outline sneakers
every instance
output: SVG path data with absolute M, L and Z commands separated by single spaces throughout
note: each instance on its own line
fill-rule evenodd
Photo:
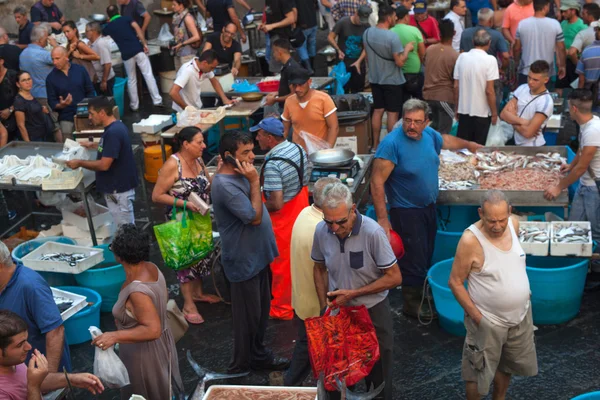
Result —
M 419 318 L 423 321 L 427 321 L 433 319 L 437 319 L 438 315 L 435 310 L 435 306 L 431 294 L 427 293 L 420 310 L 420 315 L 419 310 L 423 294 L 422 287 L 418 287 L 402 286 L 403 304 L 403 314 L 412 318 Z M 431 304 L 431 309 L 429 304 Z
M 16 218 L 17 214 L 16 211 L 12 210 L 9 210 L 7 216 L 8 216 L 8 220 L 12 220 Z

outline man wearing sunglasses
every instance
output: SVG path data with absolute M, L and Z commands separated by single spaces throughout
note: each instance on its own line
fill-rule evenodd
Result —
M 435 204 L 437 200 L 439 183 L 438 178 L 439 156 L 441 149 L 467 149 L 473 152 L 483 146 L 446 134 L 441 134 L 427 126 L 430 109 L 426 102 L 416 99 L 410 99 L 404 103 L 402 125 L 394 130 L 383 139 L 375 155 L 371 185 L 371 192 L 378 221 L 388 235 L 391 228 L 397 232 L 403 240 L 406 255 L 398 261 L 403 278 L 403 314 L 417 319 L 419 312 L 419 305 L 423 295 L 422 289 L 432 258 L 437 228 L 437 214 Z M 430 308 L 425 301 L 420 311 L 421 318 L 427 319 L 436 317 L 435 310 Z M 386 196 L 390 207 L 388 220 L 388 211 L 386 207 Z
M 324 187 L 322 193 L 323 222 L 318 224 L 315 233 L 311 256 L 314 263 L 314 280 L 320 307 L 354 306 L 363 305 L 367 308 L 375 329 L 380 349 L 380 359 L 365 379 L 368 388 L 373 383 L 375 388 L 385 381 L 383 399 L 392 400 L 392 375 L 393 331 L 392 319 L 388 296 L 388 291 L 402 283 L 402 277 L 394 253 L 384 230 L 373 220 L 360 214 L 357 210 L 348 187 L 341 183 L 333 183 Z

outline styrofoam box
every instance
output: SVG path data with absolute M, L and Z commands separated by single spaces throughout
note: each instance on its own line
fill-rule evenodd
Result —
M 146 133 L 153 134 L 159 132 L 166 127 L 173 124 L 171 115 L 161 115 L 153 114 L 147 118 L 133 124 L 133 133 Z
M 550 240 L 549 240 L 544 243 L 534 243 L 520 242 L 521 247 L 522 247 L 526 254 L 536 256 L 547 256 L 549 252 L 549 246 Z M 518 223 L 520 228 L 534 227 L 546 230 L 547 235 L 550 239 L 550 225 L 548 222 L 527 222 L 523 221 Z
M 307 393 L 311 395 L 317 395 L 317 387 L 288 387 L 266 386 L 235 385 L 212 385 L 205 394 L 202 400 L 210 400 L 212 391 L 215 391 L 219 389 L 244 389 L 245 393 L 248 393 L 254 391 L 266 392 L 270 392 L 275 393 L 284 391 L 288 392 L 297 393 Z
M 68 298 L 74 301 L 73 302 L 72 306 L 68 309 L 61 313 L 62 320 L 65 321 L 79 311 L 87 306 L 87 300 L 85 296 L 83 296 L 51 287 L 52 292 L 54 296 L 58 296 Z
M 591 257 L 593 249 L 593 246 L 591 230 L 591 223 L 588 221 L 564 221 L 559 222 L 551 222 L 551 237 L 550 254 L 553 256 L 568 256 Z M 559 227 L 567 227 L 569 226 L 578 226 L 589 230 L 588 239 L 588 243 L 581 244 L 579 243 L 554 243 L 554 233 L 560 229 Z
M 82 217 L 69 211 L 62 210 L 62 214 L 63 220 L 66 223 L 88 232 L 89 232 L 89 229 L 87 217 Z M 102 226 L 113 222 L 112 218 L 109 212 L 108 208 L 98 204 L 94 205 L 101 210 L 101 213 L 97 215 L 92 217 L 94 228 Z M 85 208 L 82 202 L 81 207 Z
M 78 274 L 85 271 L 94 266 L 104 261 L 103 250 L 87 247 L 70 245 L 54 242 L 46 242 L 35 250 L 22 258 L 23 265 L 37 271 L 66 273 L 73 274 Z M 56 261 L 48 261 L 40 260 L 41 256 L 48 253 L 81 253 L 86 254 L 88 258 L 79 262 L 73 267 L 66 262 Z
M 90 238 L 90 234 L 89 230 L 83 230 L 62 220 L 61 224 L 63 235 L 74 239 L 85 238 Z M 109 223 L 101 226 L 94 225 L 96 237 L 99 238 L 106 238 L 111 236 L 114 234 L 113 229 L 113 224 Z

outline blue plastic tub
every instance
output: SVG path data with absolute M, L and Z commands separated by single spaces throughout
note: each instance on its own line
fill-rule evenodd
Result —
M 115 77 L 115 81 L 113 91 L 115 102 L 119 110 L 119 114 L 122 119 L 125 111 L 124 100 L 125 88 L 127 84 L 128 78 Z
M 83 343 L 92 339 L 88 329 L 91 326 L 100 327 L 100 310 L 102 302 L 102 298 L 96 291 L 86 288 L 70 286 L 66 286 L 58 288 L 62 290 L 84 296 L 86 296 L 88 303 L 94 303 L 87 306 L 68 319 L 64 323 L 66 337 L 68 345 L 74 345 Z
M 111 312 L 113 307 L 117 300 L 121 288 L 126 278 L 124 269 L 122 265 L 117 263 L 113 253 L 108 248 L 109 245 L 100 245 L 95 248 L 102 249 L 104 254 L 104 261 L 100 264 L 79 274 L 75 275 L 75 279 L 80 286 L 91 289 L 99 293 L 102 297 L 102 303 L 101 312 Z
M 528 256 L 527 261 L 527 273 L 529 278 L 532 295 L 531 299 L 532 303 L 533 321 L 537 324 L 562 324 L 572 319 L 579 313 L 588 267 L 588 260 L 582 258 L 560 257 L 540 257 Z
M 11 255 L 15 263 L 21 262 L 22 258 L 36 249 L 46 242 L 55 242 L 72 245 L 77 245 L 77 242 L 72 238 L 61 236 L 53 236 L 51 237 L 46 237 L 33 239 L 23 243 L 14 248 Z M 67 274 L 52 272 L 38 272 L 47 282 L 49 285 L 54 287 L 59 286 L 76 286 L 77 284 L 73 274 Z
M 471 225 L 479 220 L 478 206 L 470 206 L 454 205 L 450 206 L 444 205 L 437 205 L 438 221 L 438 227 L 440 230 L 454 232 L 461 232 Z
M 436 235 L 434 251 L 432 259 L 432 264 L 435 264 L 441 261 L 446 260 L 455 256 L 457 246 L 463 232 L 450 232 L 446 231 L 438 230 Z
M 557 138 L 558 134 L 557 132 L 550 132 L 546 131 L 542 133 L 546 142 L 545 146 L 556 146 L 557 142 Z
M 594 392 L 586 393 L 573 398 L 570 400 L 600 400 L 600 391 L 596 391 Z
M 439 321 L 442 328 L 447 332 L 456 336 L 466 336 L 466 331 L 464 324 L 464 311 L 452 293 L 448 285 L 450 274 L 452 268 L 453 258 L 436 263 L 430 268 L 428 275 L 428 282 L 431 287 L 436 309 L 439 315 Z

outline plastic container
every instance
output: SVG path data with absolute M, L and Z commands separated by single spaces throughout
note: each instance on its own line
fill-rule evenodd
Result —
M 112 217 L 107 207 L 96 203 L 94 206 L 90 204 L 90 208 L 92 211 L 92 221 L 95 230 L 102 226 L 113 222 Z M 61 210 L 63 220 L 62 223 L 71 225 L 88 232 L 90 229 L 87 217 L 88 216 L 82 216 L 73 212 L 65 210 Z M 77 210 L 82 211 L 83 215 L 87 215 L 82 201 L 79 205 Z M 94 207 L 98 213 L 94 215 Z
M 48 241 L 66 244 L 74 245 L 78 244 L 74 239 L 62 236 L 50 236 L 46 237 L 33 239 L 23 243 L 14 248 L 11 255 L 15 263 L 19 263 L 22 262 L 22 258 L 36 249 Z M 37 271 L 46 281 L 51 286 L 76 286 L 77 284 L 73 276 L 74 275 L 52 272 L 41 272 Z
M 582 258 L 560 257 L 541 257 L 529 256 L 527 260 L 527 273 L 530 283 L 533 320 L 537 324 L 561 324 L 574 318 L 579 313 L 588 267 L 588 260 Z
M 103 253 L 101 251 L 87 247 L 71 245 L 53 242 L 46 242 L 36 249 L 22 258 L 23 265 L 37 271 L 52 272 L 57 272 L 69 274 L 78 274 L 102 262 L 103 260 Z M 40 260 L 41 255 L 49 253 L 76 253 L 85 254 L 87 258 L 77 262 L 73 267 L 67 261 L 52 261 Z
M 446 260 L 455 256 L 457 246 L 459 241 L 462 236 L 463 232 L 453 232 L 438 230 L 436 235 L 434 251 L 432 259 L 432 265 L 444 260 Z
M 257 85 L 261 92 L 277 92 L 279 88 L 279 85 L 280 81 L 269 81 L 267 82 L 263 82 L 257 83 Z
M 155 146 L 150 146 L 144 149 L 144 159 L 145 171 L 144 176 L 147 181 L 154 183 L 156 182 L 158 177 L 158 173 L 160 169 L 163 165 L 162 154 L 161 146 L 157 145 Z M 172 147 L 168 145 L 165 146 L 166 157 L 168 158 L 172 153 Z
M 161 92 L 164 94 L 169 94 L 172 87 L 176 78 L 176 71 L 165 71 L 159 73 L 160 80 L 160 84 Z
M 557 142 L 558 132 L 554 132 L 546 131 L 543 134 L 544 138 L 546 142 L 545 146 L 556 146 Z
M 478 206 L 451 205 L 451 206 L 437 206 L 438 222 L 438 228 L 441 230 L 455 232 L 461 232 L 480 219 L 478 212 Z
M 122 286 L 126 278 L 123 266 L 117 262 L 112 251 L 108 250 L 109 245 L 101 245 L 94 247 L 103 250 L 104 256 L 104 261 L 90 269 L 75 276 L 76 281 L 80 286 L 94 290 L 101 295 L 102 301 L 101 312 L 111 312 L 113 307 L 117 300 Z
M 593 247 L 591 224 L 589 221 L 585 221 L 575 222 L 566 221 L 562 222 L 551 222 L 551 235 L 550 254 L 553 256 L 589 257 L 592 255 Z M 588 243 L 559 243 L 554 241 L 555 234 L 564 227 L 568 227 L 571 226 L 575 226 L 590 230 L 588 231 Z
M 115 77 L 115 81 L 113 89 L 114 98 L 115 102 L 118 107 L 120 116 L 122 118 L 124 114 L 125 110 L 124 101 L 125 88 L 128 82 L 128 78 Z
M 80 311 L 64 322 L 65 333 L 68 345 L 74 345 L 83 343 L 92 340 L 88 328 L 91 326 L 100 326 L 100 310 L 102 302 L 102 297 L 95 291 L 90 289 L 79 287 L 68 286 L 64 287 L 59 287 L 58 289 L 80 295 L 85 296 L 88 303 L 88 306 Z
M 594 392 L 586 393 L 573 398 L 570 400 L 600 400 L 600 391 L 596 391 Z
M 87 306 L 86 297 L 76 294 L 51 287 L 51 290 L 54 297 L 61 297 L 69 299 L 73 301 L 73 303 L 70 308 L 62 312 L 61 316 L 64 322 L 79 311 Z
M 211 385 L 205 394 L 202 399 L 207 400 L 213 398 L 212 392 L 216 392 L 222 390 L 226 392 L 229 390 L 242 389 L 249 395 L 253 392 L 267 393 L 271 392 L 272 393 L 284 392 L 288 393 L 317 395 L 317 388 L 313 387 L 289 387 L 267 386 L 232 385 Z
M 519 226 L 521 230 L 521 228 L 525 228 L 529 227 L 541 229 L 546 231 L 548 237 L 547 241 L 542 243 L 536 242 L 531 243 L 525 242 L 520 241 L 520 245 L 527 255 L 546 257 L 549 253 L 550 235 L 550 224 L 546 222 L 520 222 Z
M 428 282 L 431 287 L 436 309 L 439 315 L 439 321 L 442 328 L 447 332 L 456 336 L 466 336 L 466 331 L 464 324 L 464 310 L 460 305 L 452 293 L 448 285 L 448 282 L 454 258 L 441 261 L 432 266 L 428 274 Z

